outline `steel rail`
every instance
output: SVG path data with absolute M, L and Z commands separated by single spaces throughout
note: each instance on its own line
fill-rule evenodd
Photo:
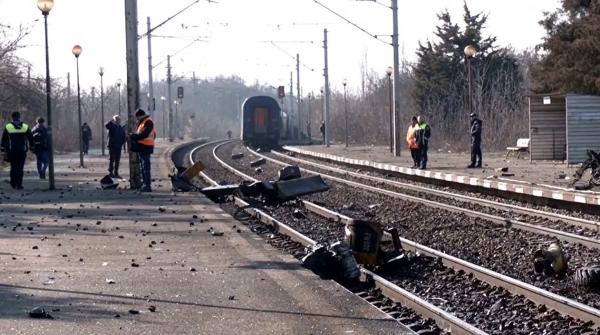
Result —
M 475 203 L 486 206 L 503 209 L 511 213 L 515 213 L 533 216 L 539 216 L 554 221 L 560 221 L 581 227 L 596 230 L 600 230 L 600 223 L 590 220 L 578 218 L 556 213 L 551 213 L 506 203 L 497 202 L 490 200 L 477 198 L 465 195 L 435 189 L 414 184 L 405 183 L 401 182 L 359 173 L 310 161 L 295 157 L 291 157 L 280 152 L 275 151 L 271 151 L 274 155 L 304 164 L 313 166 L 321 169 L 343 174 L 362 179 L 383 183 L 387 185 L 398 187 L 431 194 L 444 197 L 452 198 Z
M 400 199 L 427 205 L 431 207 L 438 208 L 464 214 L 474 218 L 482 218 L 491 223 L 501 226 L 508 227 L 512 227 L 538 234 L 554 237 L 560 240 L 583 245 L 591 248 L 600 249 L 600 240 L 590 238 L 571 233 L 527 223 L 512 219 L 475 211 L 422 198 L 417 197 L 364 184 L 321 173 L 304 168 L 299 168 L 303 171 L 313 174 L 320 174 L 323 178 L 331 180 L 361 189 L 389 196 Z M 258 153 L 248 148 L 251 153 L 279 165 L 286 166 L 290 164 L 281 161 Z
M 433 319 L 439 327 L 453 334 L 466 335 L 485 335 L 487 333 L 473 326 L 406 290 L 366 269 L 361 268 L 361 276 L 372 281 L 376 287 L 380 289 L 389 298 L 394 301 L 414 310 L 425 317 Z M 315 246 L 316 242 L 277 220 L 260 210 L 253 208 L 246 202 L 238 197 L 234 197 L 236 205 L 243 208 L 249 214 L 266 224 L 271 225 L 279 232 L 288 236 L 293 240 L 305 246 Z M 353 220 L 349 217 L 306 201 L 302 201 L 305 207 L 312 212 L 318 215 L 335 220 L 343 222 L 349 222 Z M 218 148 L 233 141 L 226 141 L 215 146 L 213 150 L 213 156 L 221 166 L 241 177 L 250 180 L 256 181 L 256 179 L 237 170 L 219 158 L 216 154 Z M 196 151 L 215 142 L 201 145 L 190 152 L 190 163 L 194 163 L 193 157 Z M 209 183 L 215 186 L 218 184 L 202 171 L 200 175 Z
M 536 303 L 548 306 L 565 315 L 569 315 L 585 321 L 592 321 L 597 327 L 600 326 L 600 310 L 576 301 L 556 294 L 510 277 L 463 260 L 404 238 L 400 238 L 401 242 L 411 250 L 433 257 L 439 257 L 445 265 L 459 271 L 463 271 L 471 274 L 480 280 L 494 286 L 502 287 L 513 294 L 518 295 L 522 295 Z M 288 165 L 284 163 L 257 153 L 251 149 L 247 149 L 254 154 L 267 160 L 281 164 Z M 335 219 L 337 216 L 331 215 L 327 218 Z M 344 181 L 338 178 L 332 177 L 340 181 Z M 418 199 L 418 201 L 426 201 L 423 199 Z

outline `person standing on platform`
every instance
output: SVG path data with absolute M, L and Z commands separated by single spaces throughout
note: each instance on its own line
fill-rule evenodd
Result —
M 136 119 L 138 120 L 136 132 L 130 135 L 131 141 L 131 151 L 138 153 L 141 166 L 143 185 L 140 192 L 151 192 L 151 164 L 150 157 L 153 152 L 154 147 L 155 135 L 154 125 L 150 116 L 146 114 L 144 110 L 138 109 L 135 114 Z
M 470 122 L 471 146 L 471 162 L 468 168 L 481 168 L 482 166 L 481 136 L 482 134 L 482 122 L 475 113 L 471 113 L 470 116 L 471 121 Z
M 431 134 L 431 129 L 429 125 L 424 121 L 424 116 L 417 116 L 417 122 L 416 141 L 419 148 L 419 164 L 418 168 L 424 170 L 427 168 L 428 154 L 427 156 L 428 150 L 428 144 Z
M 114 178 L 123 179 L 119 174 L 119 167 L 122 150 L 126 141 L 126 135 L 124 129 L 120 123 L 120 118 L 118 115 L 114 115 L 110 121 L 106 123 L 105 127 L 108 131 L 108 142 L 107 147 L 109 151 L 109 165 L 108 170 L 110 178 Z
M 227 134 L 228 139 L 231 139 L 232 137 L 232 132 L 233 131 L 229 130 L 228 129 Z
M 326 123 L 322 122 L 319 128 L 320 131 L 323 139 L 323 143 L 325 143 L 325 124 Z
M 89 143 L 92 139 L 92 133 L 91 129 L 87 123 L 83 123 L 82 130 L 81 128 L 82 134 L 82 138 L 83 154 L 88 155 L 89 151 Z
M 27 124 L 20 121 L 21 116 L 19 112 L 13 112 L 11 116 L 13 120 L 5 125 L 1 140 L 1 147 L 4 154 L 5 160 L 10 162 L 11 167 L 10 172 L 10 184 L 15 189 L 23 189 L 23 171 L 27 152 L 29 148 L 34 146 L 32 133 Z
M 49 151 L 48 131 L 45 125 L 45 121 L 43 117 L 38 117 L 36 121 L 36 125 L 32 128 L 32 134 L 34 146 L 33 150 L 36 156 L 37 165 L 37 169 L 40 179 L 45 179 L 46 172 L 49 162 Z
M 417 143 L 416 134 L 418 127 L 417 121 L 417 117 L 413 116 L 411 119 L 411 123 L 408 128 L 406 140 L 407 140 L 407 144 L 412 156 L 413 162 L 413 168 L 418 168 L 420 164 L 419 147 Z

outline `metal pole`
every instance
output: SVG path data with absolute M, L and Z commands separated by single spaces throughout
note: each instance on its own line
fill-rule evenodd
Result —
M 291 70 L 290 75 L 290 93 L 289 97 L 290 103 L 290 116 L 291 118 L 293 114 L 294 116 L 293 109 L 294 104 L 293 87 L 293 73 Z M 293 130 L 291 133 L 291 138 L 295 138 Z
M 473 57 L 467 57 L 467 61 L 468 65 L 467 64 L 468 78 L 468 83 L 469 107 L 470 113 L 473 113 L 473 100 L 472 93 L 471 74 L 471 58 Z
M 330 91 L 329 85 L 328 62 L 328 56 L 327 33 L 327 29 L 324 29 L 324 78 L 325 82 L 324 87 L 325 99 L 324 97 L 325 111 L 325 143 L 326 147 L 330 147 L 329 134 L 330 130 L 329 125 L 329 113 L 330 103 L 329 99 Z
M 300 81 L 300 69 L 299 54 L 297 54 L 296 57 L 296 64 L 297 82 L 296 80 L 297 88 L 297 106 L 298 128 L 298 139 L 302 138 L 301 137 L 302 130 L 301 111 L 301 102 Z
M 135 112 L 139 108 L 140 102 L 139 71 L 138 57 L 137 4 L 137 0 L 125 0 L 125 16 L 126 38 L 127 81 L 127 95 L 128 117 L 128 132 L 131 133 L 136 126 Z M 130 189 L 139 189 L 141 186 L 141 172 L 138 154 L 133 152 L 129 149 Z
M 148 104 L 149 108 L 148 109 L 150 114 L 153 119 L 154 115 L 154 108 L 155 110 L 154 101 L 153 78 L 152 54 L 151 39 L 151 27 L 150 18 L 148 15 L 147 20 L 147 27 L 148 31 L 147 35 L 148 47 L 148 84 L 149 82 L 148 91 Z
M 393 53 L 393 57 L 394 93 L 394 156 L 401 156 L 401 145 L 400 128 L 399 130 L 401 116 L 400 113 L 400 105 L 399 101 L 400 97 L 400 85 L 399 62 L 399 45 L 398 38 L 399 40 L 398 29 L 398 0 L 392 0 L 393 24 L 393 33 L 392 37 Z
M 78 135 L 79 141 L 80 163 L 80 168 L 84 168 L 83 152 L 82 137 L 82 130 L 81 109 L 80 84 L 79 75 L 79 66 L 78 57 L 76 57 L 77 73 L 77 86 L 78 108 L 78 127 L 79 137 Z
M 312 144 L 311 123 L 311 99 L 314 94 L 311 91 L 308 96 L 308 111 L 307 109 L 308 115 L 308 120 L 307 135 L 310 143 L 311 142 Z
M 172 81 L 171 74 L 170 55 L 168 55 L 167 58 L 167 98 L 169 109 L 169 142 L 173 142 L 174 138 L 173 127 L 173 117 L 172 100 L 171 89 Z
M 344 86 L 344 104 L 345 124 L 345 147 L 348 148 L 348 122 L 347 103 L 347 88 L 345 83 Z
M 100 73 L 101 83 L 101 125 L 100 129 L 101 135 L 101 148 L 102 156 L 105 156 L 105 139 L 104 122 L 105 124 L 104 117 L 104 105 L 103 84 L 103 77 L 104 73 L 102 69 L 101 69 Z
M 166 112 L 165 99 L 162 99 L 162 106 L 163 106 L 162 110 L 163 132 L 162 131 L 164 140 L 165 139 L 167 138 L 166 127 Z
M 393 97 L 393 89 L 392 85 L 391 74 L 389 74 L 388 77 L 388 82 L 389 100 L 388 98 L 389 106 L 389 143 L 390 147 L 389 149 L 392 154 L 393 152 L 394 145 L 393 132 L 393 102 L 394 104 Z
M 49 190 L 55 190 L 54 169 L 53 148 L 52 125 L 51 95 L 51 84 L 49 68 L 49 59 L 48 36 L 48 30 L 47 19 L 48 13 L 44 13 L 45 40 L 46 62 L 46 91 L 47 113 L 47 121 L 48 143 L 48 150 L 49 158 L 48 156 L 49 186 Z

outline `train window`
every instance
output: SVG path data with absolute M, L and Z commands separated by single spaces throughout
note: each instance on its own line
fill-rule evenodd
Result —
M 267 132 L 267 131 L 268 109 L 263 107 L 258 107 L 254 109 L 254 132 L 256 133 L 263 134 Z

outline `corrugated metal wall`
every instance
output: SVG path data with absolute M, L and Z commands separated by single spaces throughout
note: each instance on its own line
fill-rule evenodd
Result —
M 566 156 L 566 112 L 565 96 L 550 96 L 550 104 L 544 104 L 544 96 L 530 96 L 529 101 L 530 155 L 531 160 L 564 160 Z
M 568 145 L 567 154 L 567 160 L 568 164 L 582 163 L 586 158 L 586 149 L 600 150 L 600 97 L 596 96 L 582 95 L 567 95 L 566 100 L 567 130 Z

